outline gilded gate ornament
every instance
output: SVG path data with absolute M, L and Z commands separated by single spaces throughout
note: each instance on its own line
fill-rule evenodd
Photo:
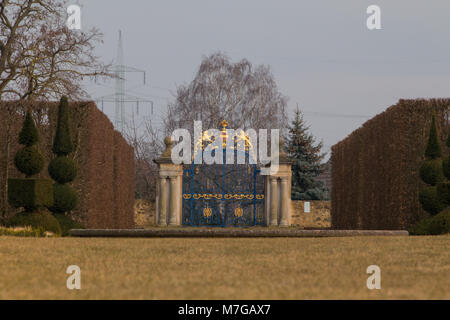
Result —
M 238 207 L 236 208 L 234 213 L 236 217 L 242 217 L 243 215 L 243 209 L 240 207 Z
M 204 208 L 203 213 L 205 217 L 210 217 L 212 214 L 212 209 L 208 207 L 206 208 Z

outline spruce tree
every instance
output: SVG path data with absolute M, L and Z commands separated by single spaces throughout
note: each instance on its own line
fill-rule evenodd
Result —
M 322 183 L 316 180 L 317 176 L 322 173 L 322 161 L 325 155 L 321 152 L 322 142 L 316 143 L 315 139 L 312 135 L 308 133 L 309 128 L 304 122 L 302 113 L 297 106 L 294 118 L 288 132 L 288 136 L 286 140 L 286 152 L 288 156 L 292 161 L 292 178 L 291 197 L 295 200 L 318 200 L 323 199 L 325 190 Z

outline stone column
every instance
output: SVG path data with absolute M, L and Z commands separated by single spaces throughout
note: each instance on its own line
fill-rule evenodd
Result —
M 281 214 L 280 221 L 280 226 L 286 227 L 289 226 L 289 207 L 288 209 L 289 203 L 289 198 L 290 194 L 288 191 L 288 178 L 286 177 L 282 177 L 281 180 L 281 197 L 280 202 L 281 200 L 280 216 Z
M 180 201 L 178 201 L 181 197 L 177 182 L 178 178 L 177 176 L 171 176 L 170 178 L 169 176 L 170 182 L 170 200 L 169 221 L 169 225 L 171 226 L 178 225 L 178 224 L 179 202 Z
M 290 203 L 291 205 L 291 178 L 292 174 L 291 169 L 291 161 L 283 151 L 283 142 L 280 137 L 279 144 L 278 161 L 274 161 L 278 166 L 277 172 L 271 172 L 271 174 L 266 181 L 269 185 L 268 191 L 270 195 L 270 198 L 268 202 L 268 211 L 267 213 L 269 222 L 268 226 L 276 226 L 285 227 L 290 226 L 291 220 Z M 280 180 L 280 189 L 278 189 L 278 180 Z M 278 224 L 278 216 L 280 221 Z M 269 163 L 266 167 L 270 166 Z
M 158 224 L 161 226 L 166 226 L 167 224 L 167 200 L 168 198 L 166 185 L 168 180 L 164 177 L 159 177 L 159 181 L 160 185 L 159 186 L 159 190 L 160 194 L 159 195 L 159 201 L 158 220 Z
M 154 160 L 154 162 L 158 164 L 160 182 L 158 188 L 156 214 L 157 212 L 156 222 L 161 226 L 166 226 L 168 225 L 173 226 L 181 224 L 181 185 L 183 170 L 182 164 L 173 164 L 171 157 L 171 147 L 173 143 L 170 137 L 165 137 L 164 142 L 166 145 L 166 149 L 163 153 L 160 158 Z
M 278 194 L 277 177 L 273 176 L 270 176 L 270 208 L 269 225 L 272 226 L 277 226 L 278 224 Z

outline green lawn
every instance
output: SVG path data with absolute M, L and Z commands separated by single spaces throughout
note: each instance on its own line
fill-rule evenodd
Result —
M 368 237 L 334 238 L 235 238 L 228 239 L 160 238 L 127 239 L 123 238 L 30 238 L 0 237 L 0 299 L 234 299 L 446 299 L 450 299 L 450 235 L 430 237 Z M 381 290 L 367 290 L 366 285 L 366 267 L 373 264 L 381 266 Z M 66 287 L 66 267 L 74 264 L 81 268 L 81 290 L 70 291 Z

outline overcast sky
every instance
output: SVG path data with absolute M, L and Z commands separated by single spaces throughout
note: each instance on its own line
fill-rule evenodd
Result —
M 305 118 L 315 136 L 324 141 L 326 150 L 362 124 L 367 118 L 347 116 L 374 116 L 402 98 L 437 97 L 450 97 L 450 0 L 371 0 L 311 0 L 307 1 L 295 0 L 163 0 L 153 1 L 131 0 L 79 0 L 82 7 L 82 27 L 97 26 L 104 34 L 104 44 L 97 48 L 97 53 L 106 62 L 114 61 L 117 50 L 118 29 L 122 29 L 126 64 L 147 71 L 147 84 L 129 92 L 155 101 L 158 116 L 163 112 L 177 85 L 190 82 L 196 73 L 202 57 L 218 51 L 226 52 L 234 61 L 247 57 L 253 64 L 270 65 L 281 92 L 289 97 L 290 114 L 298 102 L 305 113 Z M 382 30 L 368 30 L 366 26 L 366 8 L 372 4 L 380 5 Z M 90 86 L 88 90 L 94 98 L 113 91 L 114 82 Z M 135 87 L 141 84 L 138 77 L 130 76 L 127 86 Z M 111 115 L 112 105 L 105 112 Z

